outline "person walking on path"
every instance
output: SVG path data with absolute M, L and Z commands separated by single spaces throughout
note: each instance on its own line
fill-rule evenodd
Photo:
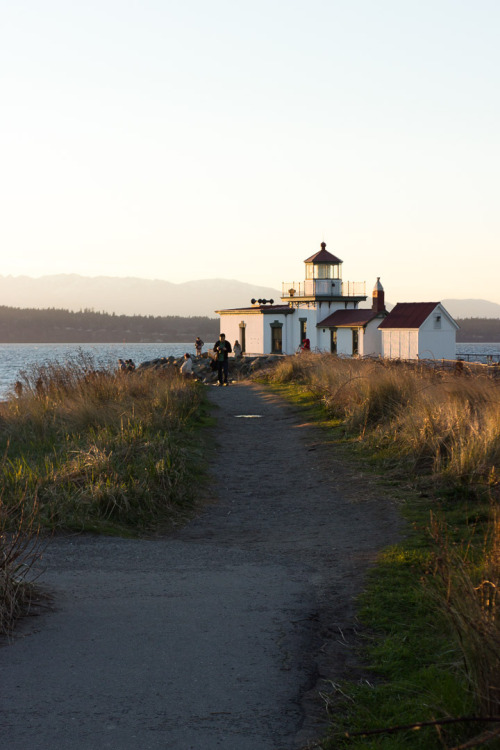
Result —
M 200 357 L 202 352 L 202 348 L 204 344 L 203 340 L 198 336 L 197 335 L 195 342 L 196 357 Z
M 215 353 L 218 371 L 218 380 L 219 386 L 228 386 L 228 356 L 232 349 L 231 344 L 226 339 L 224 333 L 221 333 L 217 342 L 215 343 L 213 348 Z

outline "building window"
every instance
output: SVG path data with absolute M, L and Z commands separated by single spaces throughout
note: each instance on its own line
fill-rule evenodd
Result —
M 283 324 L 277 321 L 275 321 L 269 325 L 271 325 L 271 350 L 273 354 L 282 354 L 282 328 Z
M 358 329 L 352 329 L 352 355 L 354 356 L 359 354 L 359 333 Z
M 441 329 L 441 315 L 435 315 L 434 318 L 434 329 Z
M 243 321 L 239 324 L 240 338 L 240 342 L 242 350 L 242 354 L 246 352 L 246 325 L 244 321 Z
M 329 264 L 318 264 L 316 277 L 319 279 L 328 279 L 333 278 L 333 266 Z
M 299 318 L 300 328 L 300 343 L 302 343 L 307 336 L 307 318 Z
M 336 354 L 337 352 L 337 328 L 332 328 L 331 331 L 331 353 Z

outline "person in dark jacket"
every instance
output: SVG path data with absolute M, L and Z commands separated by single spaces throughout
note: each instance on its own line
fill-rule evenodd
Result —
M 218 386 L 228 386 L 228 354 L 232 352 L 231 344 L 226 339 L 224 333 L 221 333 L 218 340 L 214 345 L 213 349 L 215 353 L 218 372 Z
M 200 357 L 202 352 L 202 348 L 204 344 L 203 340 L 198 336 L 195 340 L 195 344 L 196 356 Z

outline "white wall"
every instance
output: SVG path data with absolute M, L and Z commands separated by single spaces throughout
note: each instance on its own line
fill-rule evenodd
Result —
M 327 328 L 325 329 L 317 328 L 317 345 L 318 349 L 324 352 L 331 353 L 331 329 Z
M 377 327 L 380 325 L 381 319 L 377 318 L 368 323 L 365 328 L 363 339 L 363 356 L 380 356 L 382 352 L 382 331 Z
M 339 328 L 337 331 L 337 354 L 345 356 L 352 356 L 352 330 L 349 328 Z
M 417 359 L 419 351 L 418 348 L 418 330 L 400 329 L 382 329 L 382 356 L 395 359 Z
M 250 354 L 260 354 L 264 353 L 263 346 L 263 324 L 265 316 L 253 313 L 247 314 L 241 312 L 233 314 L 222 314 L 220 317 L 220 332 L 224 332 L 232 347 L 236 339 L 241 343 L 241 339 L 240 322 L 246 322 L 245 336 L 246 340 L 245 345 L 245 351 Z
M 421 326 L 419 340 L 419 357 L 422 359 L 456 359 L 456 328 L 438 307 L 435 312 L 428 317 Z M 440 315 L 440 320 L 441 328 L 435 328 L 435 320 L 436 314 Z

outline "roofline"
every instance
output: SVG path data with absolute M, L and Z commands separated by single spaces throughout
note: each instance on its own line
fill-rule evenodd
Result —
M 297 301 L 300 302 L 344 302 L 365 301 L 369 295 L 334 296 L 333 295 L 299 296 L 295 295 L 292 297 L 280 297 L 281 300 L 286 299 L 291 304 Z
M 434 307 L 421 323 L 420 325 L 408 326 L 410 325 L 402 326 L 385 326 L 383 330 L 392 330 L 396 331 L 407 330 L 419 330 L 422 326 L 430 317 L 435 311 L 438 306 L 442 312 L 448 320 L 458 331 L 460 327 L 446 309 L 440 301 L 435 303 L 431 302 L 429 303 L 396 303 L 399 304 L 434 304 Z M 393 309 L 389 315 L 393 312 L 397 305 L 395 305 Z
M 380 312 L 367 319 L 363 321 L 347 323 L 333 324 L 325 324 L 322 322 L 317 323 L 316 326 L 318 328 L 343 328 L 364 327 L 373 321 L 379 318 L 384 319 L 388 315 L 387 311 L 380 311 Z
M 258 315 L 271 314 L 282 314 L 286 315 L 295 313 L 295 309 L 290 307 L 280 306 L 280 310 L 275 307 L 253 307 L 216 310 L 214 312 L 220 315 L 228 315 L 237 313 L 242 314 Z

